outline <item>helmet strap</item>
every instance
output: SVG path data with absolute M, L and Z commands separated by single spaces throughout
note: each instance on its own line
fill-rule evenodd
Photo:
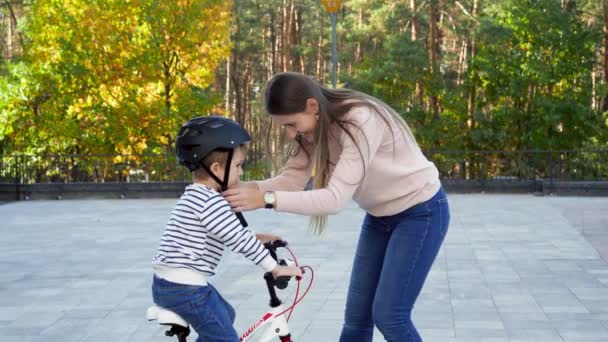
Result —
M 208 173 L 208 175 L 218 183 L 222 192 L 226 190 L 227 190 L 230 170 L 230 167 L 233 155 L 233 149 L 226 151 L 228 153 L 223 180 L 221 180 L 211 171 L 209 167 L 202 162 L 200 164 L 204 170 Z
M 226 189 L 225 190 L 224 182 L 217 177 L 211 170 L 210 168 L 202 163 L 201 164 L 202 168 L 206 171 L 209 176 L 217 182 L 220 186 L 221 191 L 225 191 Z
M 201 165 L 205 170 L 220 186 L 222 192 L 227 190 L 230 170 L 232 160 L 234 151 L 232 148 L 231 150 L 227 151 L 228 155 L 224 175 L 224 181 L 220 180 L 205 164 L 201 162 Z M 248 224 L 241 212 L 237 212 L 239 213 L 235 213 L 240 222 L 243 227 L 247 227 Z
M 223 191 L 227 190 L 228 186 L 229 176 L 231 165 L 232 160 L 234 152 L 234 149 L 232 149 L 228 151 L 228 155 L 226 163 L 224 177 L 224 181 L 220 183 L 221 189 Z

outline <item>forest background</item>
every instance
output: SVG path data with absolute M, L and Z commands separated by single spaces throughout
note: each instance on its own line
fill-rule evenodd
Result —
M 275 72 L 300 71 L 329 86 L 331 82 L 331 28 L 328 14 L 318 0 L 173 0 L 2 0 L 0 4 L 0 171 L 10 175 L 18 164 L 28 163 L 36 169 L 28 174 L 32 182 L 63 180 L 113 181 L 139 177 L 146 180 L 169 180 L 183 176 L 175 166 L 174 141 L 179 126 L 193 116 L 215 113 L 236 119 L 252 133 L 248 178 L 265 177 L 279 169 L 285 156 L 279 128 L 273 128 L 261 102 L 265 83 Z M 422 148 L 441 168 L 443 174 L 456 173 L 473 178 L 476 169 L 493 170 L 491 176 L 519 176 L 532 167 L 535 177 L 545 176 L 553 166 L 544 165 L 547 159 L 563 161 L 570 173 L 595 164 L 588 177 L 607 178 L 608 120 L 608 0 L 344 0 L 337 15 L 338 86 L 364 91 L 385 101 L 400 112 L 413 129 Z

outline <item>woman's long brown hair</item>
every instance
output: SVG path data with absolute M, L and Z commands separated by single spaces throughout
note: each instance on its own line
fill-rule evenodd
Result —
M 309 155 L 309 165 L 312 161 L 312 181 L 313 189 L 321 189 L 327 187 L 333 169 L 330 160 L 329 137 L 331 124 L 335 124 L 343 130 L 356 145 L 362 158 L 361 148 L 353 135 L 353 129 L 361 129 L 355 122 L 345 119 L 345 115 L 354 108 L 364 106 L 369 108 L 383 119 L 389 128 L 394 126 L 390 122 L 397 123 L 404 138 L 410 142 L 416 144 L 414 136 L 406 123 L 396 111 L 380 100 L 360 92 L 348 89 L 330 89 L 321 85 L 306 75 L 292 72 L 285 72 L 274 75 L 267 83 L 265 93 L 265 110 L 272 115 L 288 115 L 305 111 L 307 100 L 313 98 L 319 103 L 318 124 L 315 135 L 314 147 L 312 153 L 304 148 L 300 139 L 296 138 L 297 148 L 302 148 Z M 327 215 L 315 216 L 311 219 L 311 227 L 313 231 L 319 234 L 325 229 L 327 222 Z

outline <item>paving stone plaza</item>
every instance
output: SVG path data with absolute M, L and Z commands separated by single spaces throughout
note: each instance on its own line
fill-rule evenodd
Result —
M 450 230 L 415 309 L 413 318 L 425 341 L 449 342 L 458 341 L 608 341 L 608 197 L 544 197 L 528 195 L 449 194 L 452 213 Z M 175 199 L 125 200 L 67 200 L 6 203 L 0 206 L 0 341 L 91 342 L 170 342 L 175 340 L 163 336 L 164 329 L 144 319 L 145 310 L 151 303 L 151 260 Z M 313 342 L 337 341 L 340 331 L 349 275 L 360 224 L 364 213 L 353 204 L 338 215 L 331 217 L 327 233 L 320 237 L 309 234 L 305 217 L 259 210 L 245 215 L 253 229 L 278 234 L 288 240 L 302 263 L 315 268 L 315 282 L 309 295 L 295 310 L 290 324 L 294 341 Z M 261 270 L 239 256 L 229 253 L 213 282 L 237 310 L 237 331 L 246 330 L 266 309 L 268 300 Z M 291 290 L 285 290 L 280 297 L 291 299 Z M 383 341 L 382 335 L 376 332 L 374 341 Z

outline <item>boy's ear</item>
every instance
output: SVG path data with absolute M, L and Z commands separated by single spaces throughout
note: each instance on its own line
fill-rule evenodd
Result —
M 220 164 L 219 162 L 213 162 L 209 167 L 209 168 L 218 178 L 222 179 L 223 175 L 224 169 Z

